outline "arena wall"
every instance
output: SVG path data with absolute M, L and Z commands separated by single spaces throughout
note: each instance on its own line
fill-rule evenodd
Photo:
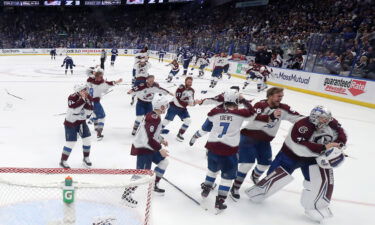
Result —
M 271 85 L 283 87 L 292 90 L 323 97 L 349 103 L 371 108 L 375 108 L 375 81 L 361 79 L 350 77 L 346 77 L 324 74 L 278 68 L 273 68 L 273 75 L 269 77 L 268 83 Z M 0 56 L 42 55 L 49 55 L 50 49 L 0 49 Z M 73 55 L 100 55 L 101 49 L 59 49 L 58 53 Z M 246 79 L 246 65 L 236 62 L 230 62 L 230 68 L 229 72 L 234 77 L 242 79 Z M 131 56 L 135 54 L 140 50 L 137 49 L 119 49 L 119 56 Z M 165 56 L 165 61 L 169 62 L 177 56 L 173 53 L 167 53 Z M 158 58 L 157 51 L 150 51 L 150 58 Z M 207 70 L 210 72 L 213 65 L 211 64 Z M 109 53 L 111 49 L 105 49 Z

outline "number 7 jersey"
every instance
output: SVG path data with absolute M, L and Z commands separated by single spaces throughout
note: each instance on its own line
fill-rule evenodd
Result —
M 237 153 L 240 140 L 240 133 L 241 127 L 244 121 L 250 118 L 256 114 L 253 108 L 250 103 L 244 100 L 242 102 L 246 108 L 238 109 L 228 109 L 224 107 L 224 103 L 218 106 L 211 110 L 208 114 L 208 118 L 204 126 L 209 127 L 209 128 L 203 130 L 210 130 L 208 140 L 205 146 L 208 150 L 218 155 L 227 156 L 232 155 Z

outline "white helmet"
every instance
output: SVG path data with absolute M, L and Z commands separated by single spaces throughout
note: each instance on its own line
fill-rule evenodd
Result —
M 95 68 L 93 72 L 96 73 L 100 73 L 104 74 L 104 70 L 102 68 L 98 67 L 96 68 Z
M 240 95 L 238 91 L 234 89 L 231 89 L 225 92 L 224 93 L 224 102 L 235 103 L 235 104 L 239 104 L 239 97 Z
M 317 163 L 321 168 L 328 169 L 334 168 L 340 166 L 343 162 L 345 158 L 345 156 L 342 149 L 340 149 L 335 147 L 327 150 L 316 158 Z
M 83 90 L 88 88 L 87 84 L 85 83 L 80 83 L 82 84 L 78 84 L 74 86 L 74 90 L 75 92 L 79 92 Z
M 153 108 L 154 110 L 158 109 L 159 110 L 163 110 L 161 111 L 166 110 L 169 106 L 169 102 L 166 98 L 162 97 L 156 97 L 158 98 L 154 98 L 153 103 L 152 102 Z
M 333 120 L 332 115 L 330 111 L 326 107 L 322 106 L 317 106 L 312 109 L 312 110 L 309 117 L 309 121 L 319 128 L 322 128 L 327 125 Z M 323 121 L 319 120 L 323 118 L 326 119 L 325 122 L 321 122 Z

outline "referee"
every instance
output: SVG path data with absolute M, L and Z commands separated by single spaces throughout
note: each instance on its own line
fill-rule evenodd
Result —
M 102 49 L 100 59 L 101 63 L 100 66 L 104 71 L 104 63 L 107 57 L 107 53 L 106 53 L 105 49 Z

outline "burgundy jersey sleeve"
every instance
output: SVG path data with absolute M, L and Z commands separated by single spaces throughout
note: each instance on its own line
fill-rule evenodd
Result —
M 333 119 L 329 124 L 329 125 L 332 129 L 336 131 L 338 136 L 336 140 L 334 140 L 334 142 L 346 144 L 347 140 L 347 136 L 343 128 L 342 128 L 340 123 L 335 119 Z
M 300 145 L 302 145 L 306 147 L 311 151 L 315 153 L 320 154 L 324 149 L 325 151 L 325 147 L 323 144 L 319 144 L 309 141 L 315 130 L 315 129 L 314 125 L 308 122 L 308 118 L 306 118 L 301 120 L 294 124 L 294 125 L 291 132 L 291 137 L 292 141 Z
M 76 108 L 83 105 L 84 103 L 85 105 L 85 101 L 79 96 L 80 95 L 75 93 L 75 94 L 70 95 L 68 99 L 68 104 L 69 108 Z
M 155 138 L 155 133 L 161 121 L 160 117 L 153 116 L 156 115 L 152 112 L 150 113 L 148 113 L 145 118 L 145 128 L 147 135 L 148 139 L 148 143 L 151 148 L 156 151 L 158 151 L 161 149 L 161 145 Z
M 270 117 L 271 116 L 262 114 L 264 111 L 268 106 L 267 102 L 263 100 L 264 101 L 260 101 L 255 104 L 254 107 L 255 113 L 258 115 L 255 118 L 255 120 L 267 123 L 270 121 Z

